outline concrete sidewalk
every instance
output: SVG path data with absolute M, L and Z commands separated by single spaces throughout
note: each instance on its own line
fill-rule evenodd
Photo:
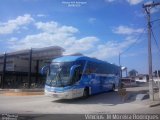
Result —
M 160 100 L 158 101 L 151 101 L 149 105 L 149 107 L 153 107 L 158 106 L 160 105 Z
M 149 107 L 153 107 L 158 106 L 160 105 L 160 102 L 159 91 L 155 93 L 154 94 L 154 101 L 150 101 L 150 103 Z
M 9 96 L 23 96 L 38 95 L 44 95 L 44 89 L 0 89 L 0 95 Z

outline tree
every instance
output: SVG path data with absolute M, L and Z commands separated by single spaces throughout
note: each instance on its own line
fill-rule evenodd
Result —
M 133 70 L 129 71 L 129 76 L 132 77 L 133 77 L 137 76 L 138 72 L 136 70 L 132 69 Z

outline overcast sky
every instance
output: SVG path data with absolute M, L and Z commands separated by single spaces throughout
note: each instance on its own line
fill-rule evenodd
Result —
M 30 48 L 38 48 L 50 46 L 60 46 L 64 48 L 66 54 L 69 54 L 77 52 L 83 53 L 85 55 L 118 64 L 118 54 L 122 52 L 121 59 L 121 64 L 129 69 L 136 69 L 140 73 L 148 73 L 147 58 L 147 22 L 145 13 L 142 7 L 142 4 L 151 2 L 148 0 L 0 0 L 0 53 L 8 52 Z M 153 70 L 160 69 L 160 54 L 153 40 L 153 50 L 152 48 L 153 56 Z M 157 21 L 152 24 L 153 31 L 160 47 L 160 21 Z M 151 16 L 152 20 L 160 19 L 160 7 L 156 7 L 151 9 Z M 160 0 L 155 0 L 155 2 L 160 2 Z

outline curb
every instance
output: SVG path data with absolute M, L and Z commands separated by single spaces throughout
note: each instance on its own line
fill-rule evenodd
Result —
M 40 95 L 44 95 L 44 90 L 42 89 L 3 89 L 5 90 L 0 90 L 0 95 L 9 96 L 27 96 Z
M 149 98 L 149 94 L 137 94 L 136 97 L 136 101 L 141 101 Z
M 40 95 L 44 95 L 44 92 L 6 92 L 1 95 L 8 96 L 31 96 Z
M 44 89 L 0 89 L 0 92 L 40 92 L 44 91 Z
M 160 105 L 160 102 L 156 103 L 154 103 L 149 105 L 149 107 L 155 107 Z

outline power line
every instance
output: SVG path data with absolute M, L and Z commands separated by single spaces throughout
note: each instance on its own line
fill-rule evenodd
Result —
M 142 36 L 145 33 L 146 28 L 143 29 L 143 32 L 137 37 L 136 41 L 134 43 L 132 43 L 132 46 L 129 47 L 125 50 L 123 52 L 119 53 L 119 66 L 121 66 L 121 55 L 126 52 L 133 47 Z M 122 77 L 122 76 L 119 76 Z M 122 75 L 122 74 L 121 74 Z
M 125 53 L 126 52 L 134 46 L 137 42 L 138 41 L 139 41 L 142 36 L 145 32 L 146 28 L 144 28 L 142 33 L 138 36 L 135 42 L 131 45 L 129 45 L 131 46 L 127 48 L 127 49 L 120 53 L 121 54 Z
M 158 43 L 153 32 L 152 27 L 151 30 L 152 36 L 158 49 L 160 55 L 160 46 L 159 48 Z
M 155 22 L 160 21 L 160 19 L 157 19 L 150 22 L 151 23 Z
M 160 19 L 155 19 L 157 20 L 152 20 L 154 21 L 150 22 L 152 26 L 152 28 L 159 28 L 160 23 L 159 25 L 160 21 Z M 155 23 L 156 23 L 156 24 L 155 25 Z
M 142 36 L 145 32 L 146 28 L 144 28 L 143 31 L 132 45 L 133 46 L 131 46 L 119 54 L 122 54 L 126 52 L 133 47 Z M 152 21 L 149 23 L 153 23 L 159 21 L 160 21 L 160 19 L 157 19 Z

